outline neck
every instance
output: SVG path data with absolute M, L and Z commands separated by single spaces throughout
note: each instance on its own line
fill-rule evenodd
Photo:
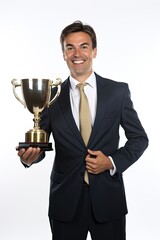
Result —
M 93 71 L 88 72 L 87 74 L 83 75 L 75 75 L 71 73 L 71 77 L 72 77 L 79 82 L 82 83 L 84 82 L 89 78 Z

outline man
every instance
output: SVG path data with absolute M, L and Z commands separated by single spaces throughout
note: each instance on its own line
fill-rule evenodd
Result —
M 83 24 L 79 21 L 77 21 L 63 29 L 60 39 L 63 53 L 63 57 L 67 64 L 70 71 L 70 77 L 63 82 L 61 94 L 54 104 L 44 111 L 41 117 L 41 127 L 50 135 L 52 132 L 55 143 L 55 156 L 54 163 L 51 175 L 51 180 L 49 206 L 49 216 L 51 225 L 53 240 L 85 240 L 89 231 L 93 240 L 125 240 L 125 217 L 127 210 L 122 174 L 129 167 L 141 156 L 148 145 L 148 138 L 133 107 L 128 86 L 126 83 L 118 82 L 104 78 L 93 72 L 93 60 L 97 54 L 97 47 L 96 34 L 91 26 Z M 22 162 L 28 165 L 41 161 L 46 154 L 38 148 L 30 148 L 26 150 L 22 148 L 18 153 Z M 89 139 L 86 142 L 81 131 L 84 126 L 81 126 L 83 119 L 87 125 L 87 109 L 81 117 L 79 110 L 82 104 L 82 93 L 87 97 L 90 111 L 91 131 Z M 124 146 L 119 149 L 119 128 L 121 125 L 124 130 L 127 140 Z M 83 92 L 79 89 L 82 84 L 85 84 Z M 85 135 L 90 127 L 87 127 L 84 133 Z

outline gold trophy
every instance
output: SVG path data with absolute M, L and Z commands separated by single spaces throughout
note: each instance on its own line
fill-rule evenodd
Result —
M 52 143 L 49 143 L 48 140 L 47 134 L 44 130 L 40 129 L 39 122 L 40 124 L 40 114 L 44 109 L 45 108 L 50 106 L 58 97 L 61 91 L 61 79 L 58 78 L 54 81 L 47 79 L 39 79 L 33 78 L 35 79 L 21 79 L 21 83 L 18 83 L 16 79 L 12 79 L 13 91 L 14 95 L 19 102 L 31 112 L 34 116 L 33 120 L 34 122 L 34 128 L 25 133 L 25 142 L 20 142 L 18 147 L 17 150 L 19 150 L 22 148 L 34 147 L 38 147 L 42 150 L 44 151 L 48 151 L 52 150 Z M 21 87 L 23 99 L 22 101 L 21 99 L 16 92 L 16 87 Z M 57 87 L 57 89 L 56 93 L 51 100 L 51 91 L 53 87 Z

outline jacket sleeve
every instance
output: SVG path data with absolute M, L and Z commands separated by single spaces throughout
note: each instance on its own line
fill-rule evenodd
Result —
M 137 113 L 134 108 L 130 96 L 130 92 L 127 84 L 126 83 L 126 88 L 124 94 L 122 109 L 121 116 L 121 125 L 125 133 L 127 140 L 124 146 L 118 149 L 111 157 L 112 157 L 116 167 L 117 171 L 117 172 L 122 173 L 136 161 L 138 160 L 148 146 L 148 138 L 146 133 L 138 117 Z

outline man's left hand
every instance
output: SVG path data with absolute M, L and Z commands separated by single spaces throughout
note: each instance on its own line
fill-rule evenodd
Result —
M 100 151 L 93 151 L 88 149 L 88 156 L 87 154 L 85 161 L 86 159 L 86 168 L 88 172 L 94 174 L 98 174 L 103 172 L 107 170 L 113 169 L 113 165 L 109 157 L 105 155 Z

